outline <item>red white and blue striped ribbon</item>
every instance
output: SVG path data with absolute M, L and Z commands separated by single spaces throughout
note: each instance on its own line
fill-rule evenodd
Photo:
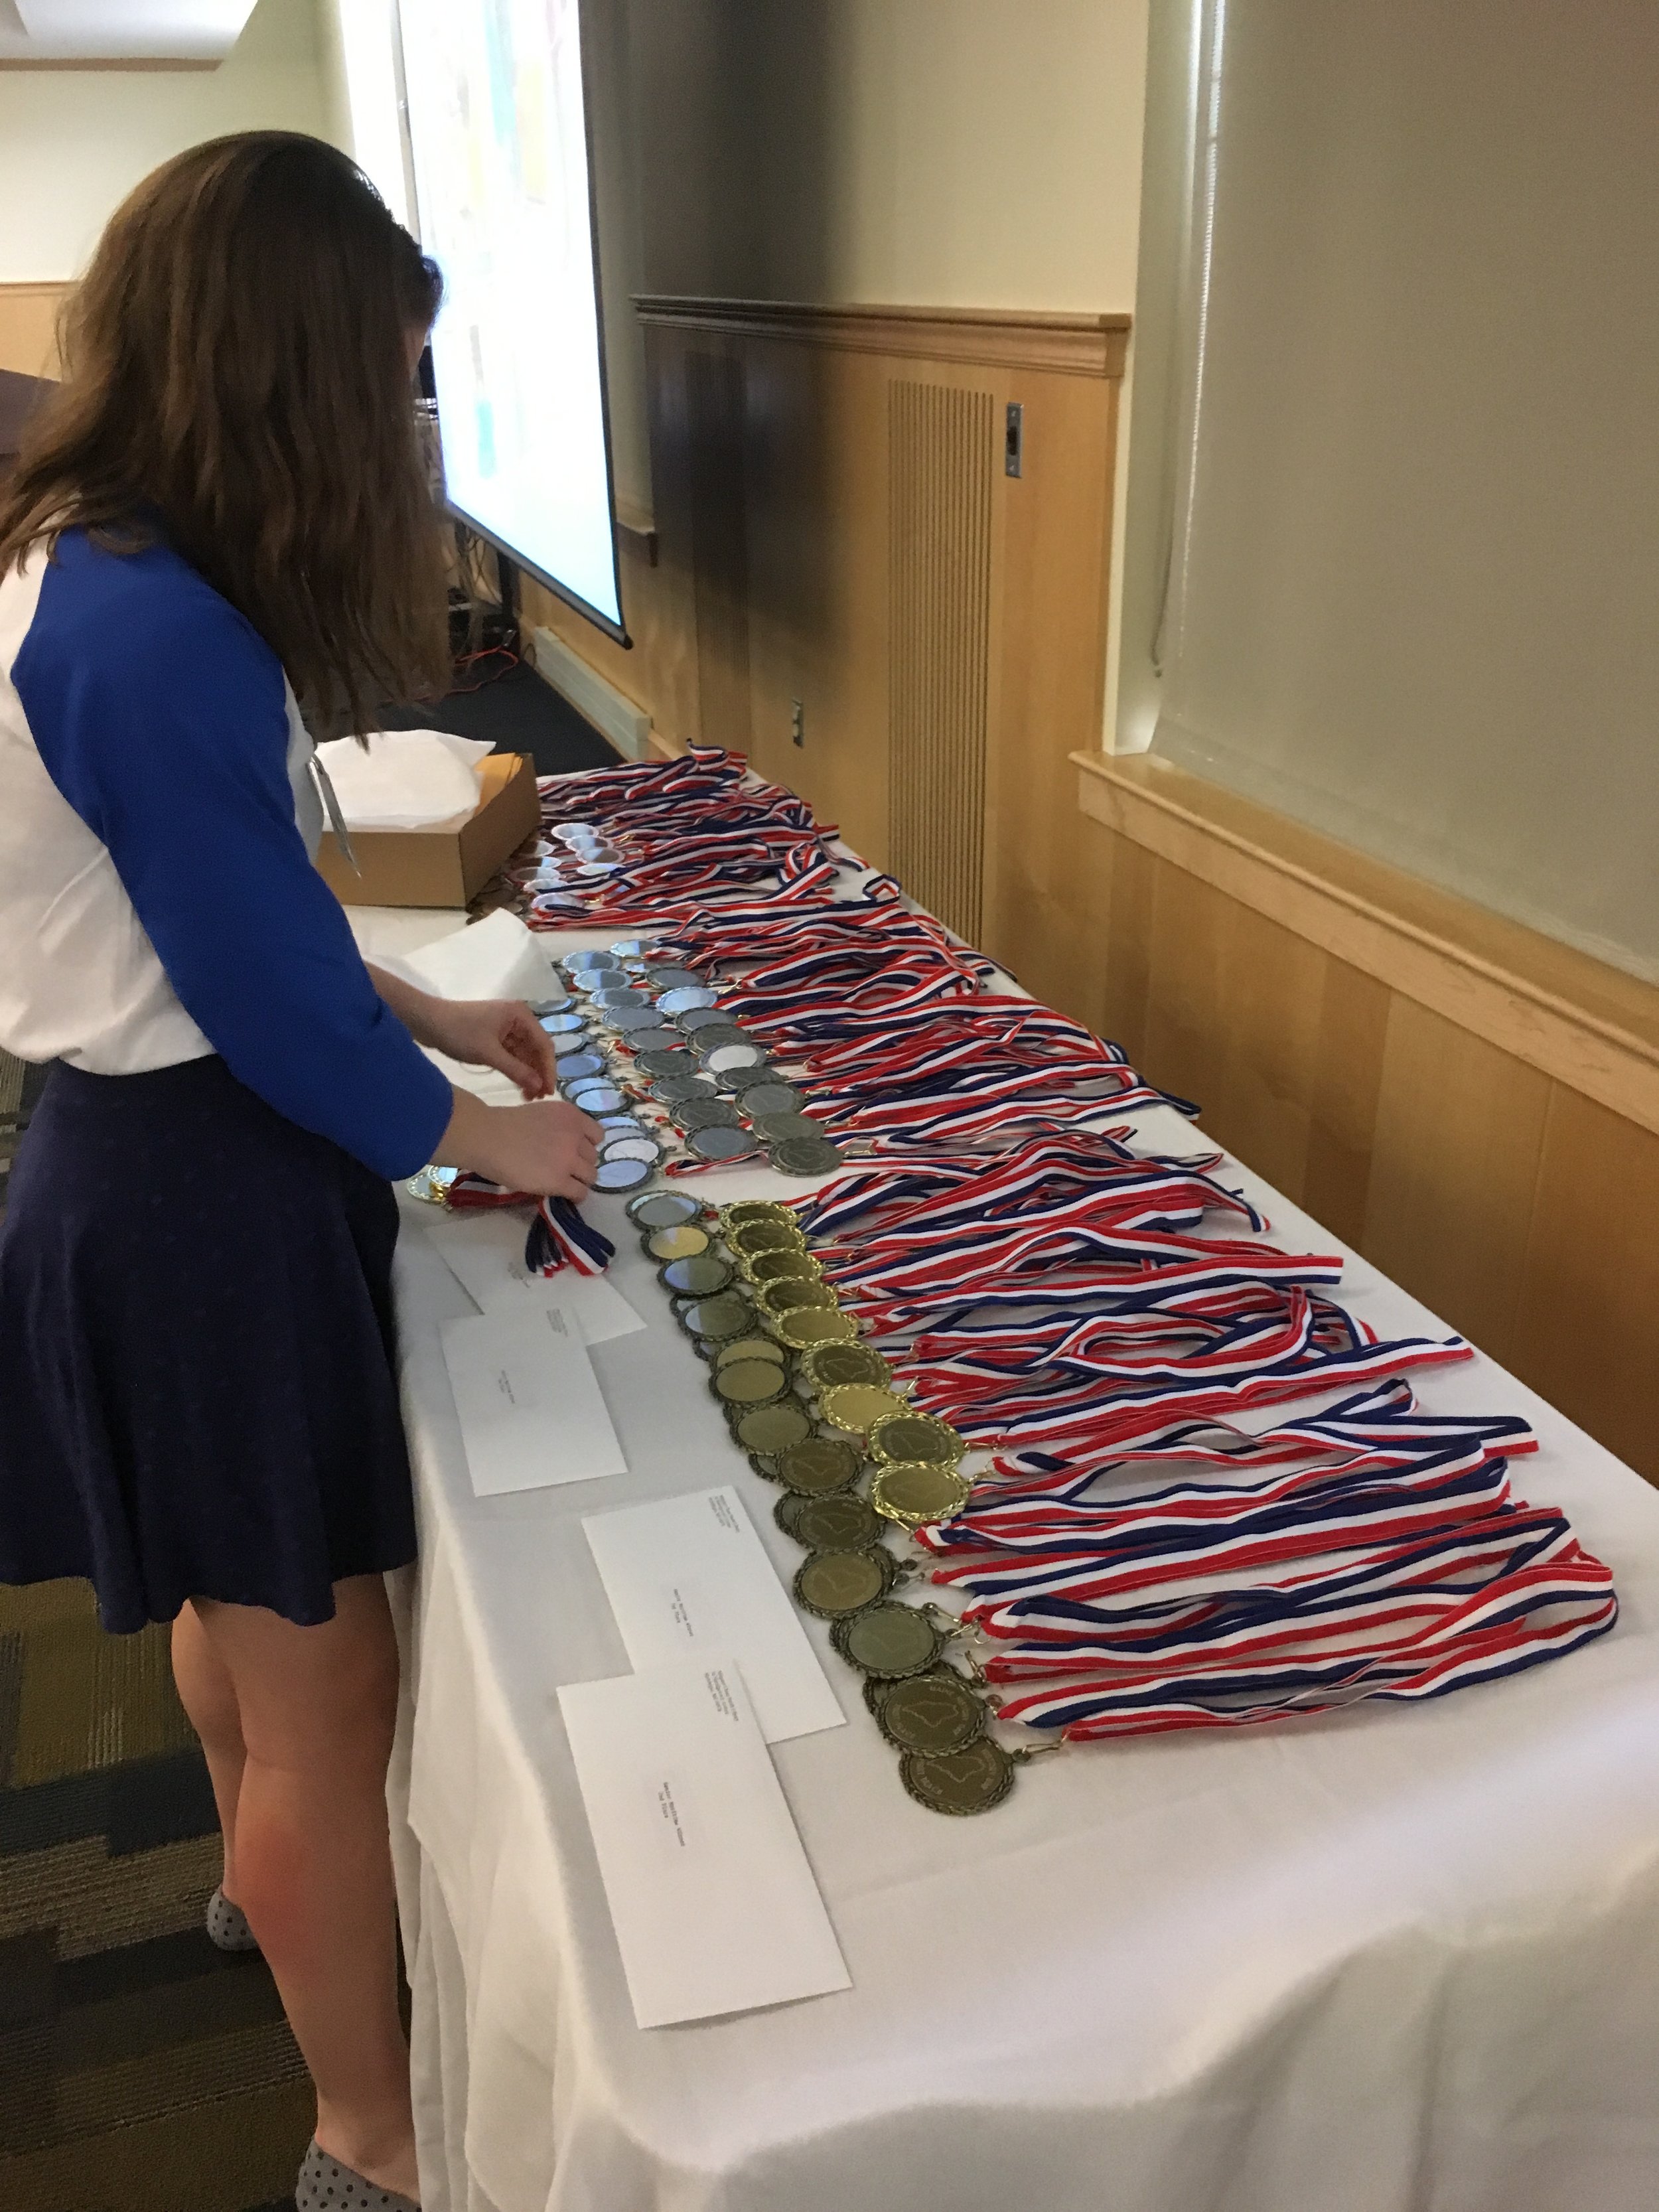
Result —
M 459 1210 L 528 1206 L 536 1209 L 526 1238 L 525 1258 L 528 1271 L 549 1277 L 568 1265 L 585 1276 L 604 1273 L 615 1251 L 615 1245 L 582 1217 L 574 1202 L 563 1197 L 544 1197 L 508 1190 L 471 1171 L 458 1172 L 447 1189 L 447 1203 Z

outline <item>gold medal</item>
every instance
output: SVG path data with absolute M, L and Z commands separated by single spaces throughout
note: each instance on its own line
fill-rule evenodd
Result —
M 722 1226 L 723 1239 L 732 1251 L 744 1258 L 751 1258 L 763 1251 L 786 1249 L 805 1249 L 805 1240 L 797 1224 L 781 1218 L 759 1218 Z
M 1007 1797 L 1013 1786 L 1016 1763 L 1012 1756 L 986 1735 L 961 1749 L 941 1754 L 907 1752 L 900 1762 L 901 1778 L 907 1791 L 921 1803 L 940 1813 L 967 1816 L 990 1809 Z
M 793 1584 L 797 1599 L 805 1609 L 822 1619 L 836 1620 L 859 1612 L 882 1597 L 892 1581 L 893 1562 L 888 1555 L 878 1550 L 813 1553 L 798 1571 Z
M 719 1209 L 719 1216 L 723 1230 L 758 1220 L 779 1220 L 799 1229 L 799 1216 L 793 1207 L 777 1200 L 751 1200 L 731 1202 Z
M 738 1441 L 748 1451 L 770 1456 L 807 1441 L 812 1434 L 812 1420 L 799 1400 L 785 1395 L 770 1402 L 755 1407 L 733 1420 L 733 1432 Z
M 745 1299 L 735 1291 L 726 1291 L 704 1299 L 690 1301 L 678 1310 L 682 1326 L 693 1335 L 716 1342 L 734 1338 L 748 1331 L 752 1323 L 753 1314 Z
M 820 1410 L 823 1419 L 832 1426 L 862 1436 L 884 1419 L 905 1410 L 904 1401 L 890 1390 L 872 1383 L 858 1382 L 830 1386 L 818 1394 Z
M 778 1526 L 804 1547 L 814 1553 L 872 1549 L 880 1540 L 883 1523 L 867 1502 L 850 1491 L 840 1491 L 814 1497 L 791 1492 L 779 1501 L 774 1514 Z
M 856 1625 L 847 1621 L 834 1632 L 834 1641 L 842 1657 L 867 1674 L 897 1679 L 921 1672 L 934 1664 L 946 1639 L 928 1612 L 894 1601 L 875 1607 Z
M 871 1486 L 870 1502 L 878 1514 L 911 1531 L 943 1519 L 959 1510 L 973 1489 L 971 1480 L 958 1471 L 932 1462 L 882 1462 Z
M 689 1222 L 650 1231 L 641 1240 L 647 1255 L 659 1263 L 702 1255 L 710 1249 L 712 1239 L 706 1231 Z
M 856 1480 L 861 1468 L 860 1460 L 849 1446 L 841 1441 L 814 1435 L 780 1453 L 777 1462 L 777 1478 L 791 1491 L 800 1495 L 817 1497 L 844 1491 Z
M 984 1734 L 989 1716 L 984 1701 L 962 1676 L 947 1667 L 939 1667 L 893 1683 L 882 1683 L 880 1695 L 870 1700 L 883 1734 L 901 1751 L 937 1756 L 961 1750 Z
M 787 1354 L 783 1347 L 769 1336 L 752 1335 L 720 1343 L 714 1355 L 714 1363 L 716 1370 L 738 1360 L 764 1359 L 778 1365 L 781 1370 L 787 1366 Z
M 746 1407 L 767 1405 L 782 1397 L 788 1385 L 783 1366 L 769 1359 L 740 1360 L 718 1367 L 711 1377 L 710 1388 L 728 1406 Z
M 706 1297 L 726 1289 L 734 1278 L 734 1270 L 729 1263 L 710 1250 L 672 1260 L 659 1269 L 659 1279 L 672 1294 Z
M 805 1306 L 833 1310 L 836 1304 L 834 1291 L 819 1280 L 793 1277 L 787 1277 L 757 1288 L 757 1302 L 763 1310 L 775 1317 Z
M 820 1263 L 803 1247 L 787 1246 L 748 1256 L 742 1255 L 744 1271 L 750 1279 L 760 1286 L 787 1278 L 816 1281 L 823 1279 Z
M 964 1439 L 945 1423 L 928 1414 L 905 1408 L 878 1422 L 870 1430 L 868 1440 L 872 1455 L 881 1461 L 904 1462 L 923 1461 L 945 1466 L 955 1466 L 969 1449 Z
M 807 1352 L 801 1359 L 802 1372 L 815 1395 L 820 1396 L 828 1387 L 853 1383 L 871 1383 L 890 1389 L 893 1373 L 885 1359 L 872 1346 L 858 1342 L 820 1344 Z
M 818 1344 L 850 1340 L 858 1335 L 858 1325 L 852 1316 L 833 1308 L 805 1307 L 780 1314 L 770 1321 L 776 1335 L 793 1349 L 802 1350 Z

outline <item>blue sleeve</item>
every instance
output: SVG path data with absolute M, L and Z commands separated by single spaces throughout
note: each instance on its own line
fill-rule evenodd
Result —
M 239 613 L 165 549 L 115 556 L 66 535 L 44 574 L 36 618 L 14 665 L 13 679 L 45 766 L 66 800 L 105 846 L 178 998 L 234 1075 L 289 1120 L 332 1139 L 388 1179 L 412 1173 L 429 1159 L 453 1110 L 451 1088 L 376 993 L 339 903 L 313 866 L 295 822 L 286 761 L 288 734 L 283 676 L 274 654 Z

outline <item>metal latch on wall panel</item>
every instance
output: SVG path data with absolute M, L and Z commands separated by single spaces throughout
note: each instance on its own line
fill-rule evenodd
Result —
M 1023 473 L 1023 404 L 1009 403 L 1006 409 L 1004 472 L 1010 477 L 1020 477 Z

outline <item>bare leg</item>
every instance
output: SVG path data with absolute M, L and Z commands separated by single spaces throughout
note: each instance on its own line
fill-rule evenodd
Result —
M 232 1680 L 246 1753 L 234 1813 L 237 1894 L 272 1971 L 318 2094 L 317 2140 L 325 2150 L 386 2190 L 417 2195 L 407 2051 L 397 2006 L 394 1899 L 385 1788 L 395 1715 L 399 1662 L 381 1578 L 363 1576 L 335 1585 L 337 1615 L 331 1623 L 301 1629 L 263 1609 L 202 1601 L 197 1607 L 206 1639 Z
M 171 1646 L 173 1674 L 180 1700 L 202 1743 L 210 1776 L 223 1838 L 223 1893 L 231 1902 L 240 1904 L 235 1853 L 236 1813 L 246 1756 L 239 1706 L 230 1674 L 213 1648 L 191 1604 L 187 1601 L 173 1626 Z

